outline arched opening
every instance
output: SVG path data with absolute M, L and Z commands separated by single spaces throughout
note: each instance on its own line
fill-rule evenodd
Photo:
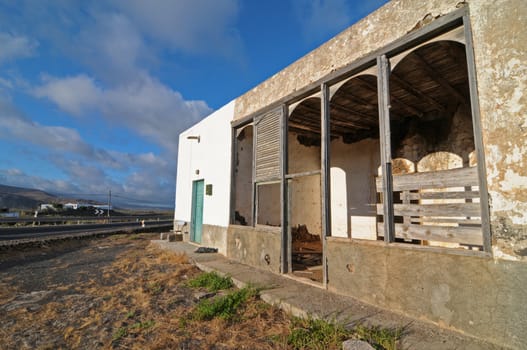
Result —
M 347 237 L 357 239 L 364 239 L 377 240 L 376 188 L 374 180 L 380 163 L 379 126 L 377 87 L 377 78 L 373 75 L 363 74 L 351 78 L 339 87 L 332 97 L 330 103 L 330 123 L 331 141 L 330 145 L 331 235 L 335 237 Z
M 416 165 L 411 174 L 407 169 L 392 162 L 395 240 L 417 244 L 482 249 L 481 217 L 479 203 L 478 176 L 473 155 L 475 148 L 465 45 L 455 41 L 441 40 L 423 45 L 407 54 L 393 68 L 389 78 L 390 104 L 391 153 L 393 158 L 403 159 Z
M 291 250 L 292 271 L 296 276 L 307 278 L 313 281 L 322 282 L 322 238 L 321 175 L 320 171 L 321 163 L 321 132 L 320 121 L 321 101 L 319 97 L 309 97 L 300 102 L 291 112 L 288 121 L 287 148 L 288 160 L 286 177 L 288 196 L 288 228 L 291 239 Z

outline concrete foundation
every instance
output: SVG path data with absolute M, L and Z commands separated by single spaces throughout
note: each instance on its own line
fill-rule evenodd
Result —
M 280 228 L 266 227 L 257 227 L 235 226 L 231 225 L 228 229 L 227 234 L 227 256 L 239 262 L 260 268 L 276 273 L 280 273 L 280 251 L 281 233 Z
M 430 248 L 410 248 L 399 245 L 385 246 L 383 242 L 359 242 L 346 239 L 330 238 L 327 245 L 328 272 L 329 276 L 328 289 L 341 294 L 355 297 L 366 302 L 408 315 L 412 317 L 433 322 L 443 327 L 453 329 L 500 344 L 523 348 L 527 342 L 527 333 L 525 329 L 527 322 L 527 291 L 524 286 L 527 279 L 527 264 L 519 262 L 496 260 L 489 257 L 449 254 Z

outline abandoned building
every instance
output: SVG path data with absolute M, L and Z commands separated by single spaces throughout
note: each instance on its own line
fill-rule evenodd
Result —
M 180 134 L 174 225 L 187 241 L 218 249 L 222 254 L 243 263 L 282 274 L 382 307 L 503 345 L 521 349 L 527 342 L 527 39 L 527 3 L 523 0 L 429 0 L 393 0 L 291 65 Z

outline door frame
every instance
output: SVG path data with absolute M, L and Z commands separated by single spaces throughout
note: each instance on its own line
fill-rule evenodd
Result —
M 201 243 L 202 239 L 203 214 L 203 210 L 204 192 L 205 184 L 204 179 L 201 179 L 192 181 L 192 189 L 191 212 L 191 219 L 190 226 L 191 224 L 190 235 L 190 241 L 197 243 Z M 202 201 L 201 202 L 200 210 L 201 222 L 199 223 L 200 229 L 199 242 L 196 238 L 196 213 L 198 200 Z M 198 193 L 197 192 L 197 188 L 198 184 L 201 184 L 203 190 L 201 194 L 201 198 L 197 198 Z

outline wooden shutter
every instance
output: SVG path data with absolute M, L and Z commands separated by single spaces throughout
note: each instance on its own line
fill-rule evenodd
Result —
M 278 108 L 255 118 L 255 131 L 256 136 L 255 141 L 255 181 L 257 182 L 276 179 L 280 179 L 280 160 L 281 152 L 280 133 L 282 114 L 282 109 Z

